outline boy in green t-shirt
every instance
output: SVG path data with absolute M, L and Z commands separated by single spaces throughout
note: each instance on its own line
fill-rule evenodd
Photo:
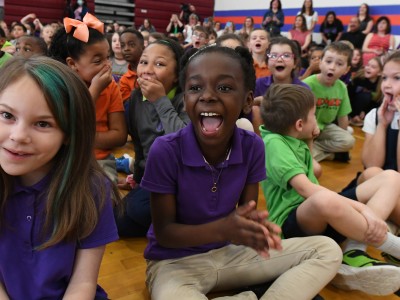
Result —
M 318 161 L 326 159 L 333 159 L 336 153 L 342 153 L 336 156 L 341 158 L 346 161 L 349 159 L 348 152 L 353 146 L 355 141 L 354 137 L 346 130 L 349 124 L 348 115 L 351 111 L 351 106 L 346 86 L 339 78 L 350 70 L 352 55 L 352 50 L 349 46 L 342 42 L 334 42 L 326 47 L 323 52 L 320 67 L 321 73 L 312 75 L 303 80 L 310 88 L 314 94 L 317 100 L 316 105 L 316 115 L 318 126 L 321 132 L 314 142 L 313 157 Z
M 336 286 L 346 289 L 356 289 L 370 294 L 381 295 L 391 294 L 400 288 L 400 268 L 372 258 L 366 252 L 367 244 L 400 258 L 400 238 L 388 232 L 384 220 L 388 219 L 400 225 L 400 173 L 390 170 L 383 172 L 344 194 L 338 194 L 319 185 L 314 173 L 311 153 L 312 141 L 319 133 L 315 112 L 315 98 L 311 91 L 301 86 L 288 84 L 275 84 L 270 87 L 261 103 L 261 114 L 264 124 L 260 128 L 265 147 L 267 178 L 261 185 L 266 199 L 269 212 L 269 220 L 279 225 L 285 238 L 319 235 L 329 236 L 339 243 L 349 239 L 344 249 L 342 266 L 333 282 Z

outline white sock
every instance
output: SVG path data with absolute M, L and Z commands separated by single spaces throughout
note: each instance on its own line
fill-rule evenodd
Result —
M 354 249 L 360 250 L 366 252 L 367 246 L 367 245 L 361 242 L 356 241 L 354 240 L 348 239 L 345 247 L 343 251 L 344 253 L 351 250 L 356 250 Z
M 388 232 L 386 241 L 380 246 L 376 248 L 391 255 L 399 259 L 400 259 L 400 238 L 396 236 L 389 232 Z

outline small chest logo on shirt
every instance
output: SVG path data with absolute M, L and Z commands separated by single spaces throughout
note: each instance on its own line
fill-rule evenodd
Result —
M 332 99 L 322 98 L 318 98 L 316 104 L 317 108 L 336 108 L 340 106 L 341 104 L 341 100 L 339 99 Z

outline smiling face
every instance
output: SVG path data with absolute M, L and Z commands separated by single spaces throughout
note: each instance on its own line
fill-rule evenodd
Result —
M 254 54 L 265 54 L 266 51 L 269 45 L 268 33 L 266 31 L 262 30 L 255 30 L 250 34 L 249 41 L 249 47 L 250 51 Z
M 324 55 L 320 63 L 320 68 L 321 72 L 318 77 L 323 84 L 329 86 L 333 85 L 337 79 L 338 79 L 347 72 L 349 67 L 347 62 L 348 60 L 347 56 L 337 53 L 339 52 L 327 50 Z
M 370 81 L 374 81 L 380 76 L 382 71 L 380 66 L 376 59 L 371 59 L 367 64 L 365 67 L 364 71 L 365 73 L 365 78 L 369 79 Z
M 381 89 L 383 94 L 385 98 L 389 100 L 389 106 L 392 110 L 396 110 L 395 105 L 394 107 L 393 101 L 396 97 L 400 97 L 400 61 L 391 61 L 387 62 L 384 66 L 382 74 L 382 78 Z
M 64 134 L 59 127 L 48 105 L 42 92 L 34 81 L 29 76 L 25 75 L 4 89 L 0 95 L 0 164 L 2 169 L 8 174 L 14 176 L 19 176 L 23 184 L 29 186 L 34 184 L 41 180 L 53 167 L 53 159 L 63 144 L 64 138 Z M 29 93 L 24 92 L 29 89 Z
M 185 96 L 185 108 L 194 126 L 197 139 L 202 150 L 212 147 L 226 147 L 230 140 L 237 120 L 241 112 L 250 108 L 253 99 L 252 92 L 244 90 L 244 82 L 243 71 L 239 62 L 231 57 L 220 52 L 212 52 L 204 55 L 200 54 L 189 63 L 186 73 L 186 80 L 184 88 Z
M 268 58 L 268 68 L 271 72 L 273 76 L 275 83 L 292 83 L 292 79 L 291 74 L 294 69 L 295 69 L 296 65 L 291 47 L 286 44 L 273 44 L 270 51 L 270 56 L 275 54 L 277 55 L 277 59 L 272 58 Z
M 82 80 L 89 86 L 94 76 L 98 74 L 106 64 L 110 64 L 109 57 L 109 42 L 105 39 L 85 47 L 85 52 L 79 56 L 79 57 L 76 61 L 70 57 L 67 58 L 67 63 L 72 69 L 76 71 Z
M 352 66 L 357 67 L 359 64 L 361 60 L 362 55 L 361 54 L 360 50 L 358 49 L 354 49 L 353 52 L 352 60 L 351 62 Z
M 177 71 L 177 63 L 173 52 L 166 46 L 159 44 L 151 44 L 147 47 L 146 47 L 141 56 L 139 62 L 137 69 L 137 74 L 139 78 L 148 79 L 152 78 L 162 83 L 167 94 L 174 87 L 177 85 L 178 78 Z

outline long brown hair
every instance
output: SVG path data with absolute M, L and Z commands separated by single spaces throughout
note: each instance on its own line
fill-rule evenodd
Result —
M 43 249 L 54 245 L 62 241 L 76 242 L 90 235 L 99 221 L 99 212 L 110 197 L 116 202 L 120 201 L 118 191 L 106 176 L 96 161 L 93 153 L 96 128 L 96 124 L 94 103 L 86 86 L 75 72 L 62 63 L 47 57 L 36 57 L 31 59 L 14 58 L 4 65 L 0 74 L 0 91 L 4 91 L 9 85 L 17 81 L 23 76 L 27 76 L 34 80 L 43 93 L 47 103 L 65 137 L 66 142 L 62 145 L 53 159 L 54 163 L 49 186 L 43 193 L 46 200 L 44 216 L 43 242 L 38 249 Z M 9 175 L 0 167 L 0 220 L 3 220 L 4 211 L 8 197 L 12 191 L 13 176 Z M 13 224 L 0 224 L 3 225 L 13 226 Z

